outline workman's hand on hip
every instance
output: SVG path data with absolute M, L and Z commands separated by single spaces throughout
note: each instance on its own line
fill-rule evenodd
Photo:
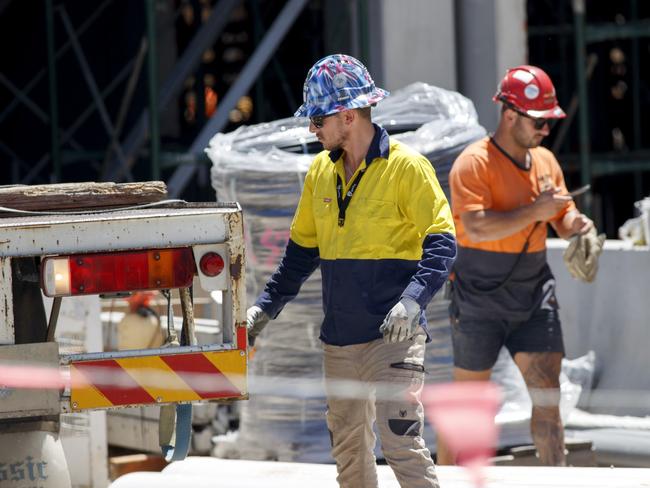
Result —
M 270 317 L 258 306 L 254 305 L 247 309 L 247 327 L 249 348 L 253 346 L 256 338 L 270 320 Z
M 395 343 L 407 340 L 413 337 L 419 325 L 419 321 L 421 310 L 419 304 L 410 298 L 404 297 L 390 310 L 379 329 L 383 335 L 385 343 Z

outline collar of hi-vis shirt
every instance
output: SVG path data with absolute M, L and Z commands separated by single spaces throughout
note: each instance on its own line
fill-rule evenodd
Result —
M 371 164 L 374 159 L 380 157 L 388 160 L 390 150 L 389 141 L 389 135 L 385 129 L 373 123 L 375 133 L 371 142 L 364 160 L 365 164 L 362 163 L 357 170 L 357 172 L 361 169 L 366 167 Z M 329 157 L 334 164 L 340 161 L 343 154 L 343 149 L 339 149 L 329 152 Z M 340 162 L 340 172 L 344 174 L 343 170 L 342 161 Z M 348 180 L 344 186 L 350 183 Z

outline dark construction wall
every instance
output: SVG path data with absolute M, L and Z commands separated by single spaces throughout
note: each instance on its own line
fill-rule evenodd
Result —
M 22 89 L 40 73 L 45 72 L 25 95 L 40 109 L 42 117 L 21 103 L 0 121 L 0 139 L 24 162 L 19 175 L 50 151 L 50 132 L 48 120 L 43 120 L 43 116 L 49 118 L 49 97 L 47 67 L 47 50 L 45 2 L 12 2 L 0 15 L 0 41 L 3 48 L 0 52 L 2 73 L 17 88 Z M 144 27 L 143 2 L 114 1 L 105 3 L 99 18 L 78 38 L 98 88 L 102 90 L 136 53 Z M 92 102 L 90 91 L 85 81 L 78 61 L 72 49 L 68 49 L 57 61 L 59 125 L 62 132 L 66 131 Z M 76 131 L 70 144 L 63 146 L 64 155 L 74 148 L 94 152 L 103 150 L 109 139 L 96 111 Z M 57 8 L 64 8 L 75 30 L 105 2 L 54 2 L 55 45 L 59 48 L 69 40 Z M 110 117 L 114 120 L 124 88 L 117 90 L 104 101 Z M 3 84 L 0 88 L 0 106 L 5 110 L 15 97 Z M 142 107 L 146 98 L 141 82 L 135 96 L 131 116 Z M 87 168 L 85 164 L 76 164 L 73 171 L 84 179 L 92 176 L 96 169 Z M 0 150 L 0 160 L 8 167 L 8 154 Z M 9 172 L 2 174 L 2 183 L 8 183 Z M 46 175 L 38 179 L 45 183 Z
M 46 1 L 9 1 L 0 12 L 0 72 L 6 83 L 0 83 L 0 163 L 5 170 L 0 176 L 0 184 L 20 183 L 40 159 L 48 158 L 51 147 L 49 119 L 50 109 L 47 69 Z M 242 0 L 214 45 L 203 53 L 201 65 L 188 77 L 176 99 L 161 112 L 161 149 L 163 153 L 163 179 L 167 179 L 175 168 L 165 164 L 170 154 L 183 153 L 192 142 L 208 116 L 212 115 L 230 87 L 286 2 L 282 0 Z M 313 62 L 324 55 L 322 1 L 312 0 L 307 5 L 248 94 L 231 114 L 230 123 L 224 130 L 229 131 L 243 124 L 249 124 L 291 116 L 301 102 L 303 78 Z M 146 31 L 145 0 L 54 0 L 55 49 L 60 49 L 69 39 L 60 17 L 64 9 L 76 31 L 99 10 L 99 15 L 87 30 L 79 34 L 79 41 L 99 91 L 104 90 L 137 54 Z M 216 0 L 158 0 L 156 9 L 159 88 L 205 18 L 209 15 Z M 97 110 L 93 110 L 71 139 L 62 145 L 62 181 L 98 180 L 111 138 Z M 93 99 L 74 51 L 69 48 L 57 61 L 57 95 L 61 138 L 88 107 L 92 106 Z M 145 58 L 120 137 L 122 142 L 148 103 L 147 65 Z M 103 101 L 111 124 L 115 125 L 131 69 Z M 151 179 L 147 143 L 138 155 L 133 171 L 135 180 Z M 29 183 L 48 183 L 52 181 L 53 161 L 47 160 L 42 169 Z M 192 182 L 187 199 L 214 198 L 213 194 L 193 195 L 198 190 Z M 19 103 L 8 82 L 28 98 L 27 104 Z M 24 89 L 41 72 L 29 92 Z
M 650 51 L 650 36 L 637 38 L 637 54 L 632 39 L 610 39 L 587 45 L 587 55 L 596 54 L 597 63 L 588 84 L 589 125 L 592 163 L 608 162 L 614 171 L 593 177 L 592 194 L 594 198 L 593 215 L 600 227 L 611 238 L 616 237 L 618 229 L 626 219 L 633 217 L 635 201 L 650 193 Z M 527 11 L 529 34 L 529 62 L 544 68 L 554 81 L 561 105 L 567 109 L 573 96 L 577 96 L 575 60 L 575 46 L 573 34 L 573 14 L 570 0 L 537 1 L 527 0 Z M 588 26 L 598 26 L 607 23 L 624 27 L 636 17 L 647 22 L 650 18 L 650 2 L 629 0 L 615 2 L 586 2 L 586 22 Z M 557 150 L 570 187 L 580 186 L 580 174 L 578 117 L 572 121 L 567 137 Z M 619 172 L 616 165 L 638 160 L 646 169 L 642 172 Z M 566 25 L 565 34 L 551 33 L 539 36 L 534 29 L 551 27 L 558 30 Z M 633 119 L 634 90 L 638 90 L 639 124 L 635 127 Z M 552 147 L 559 132 L 557 126 L 545 144 Z M 638 80 L 634 75 L 634 69 L 638 69 Z

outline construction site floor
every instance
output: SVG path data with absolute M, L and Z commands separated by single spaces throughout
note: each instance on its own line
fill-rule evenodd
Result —
M 335 465 L 221 459 L 206 457 L 192 457 L 183 461 L 170 464 L 160 473 L 131 473 L 119 478 L 109 488 L 153 487 L 165 488 L 190 486 L 194 488 L 250 488 L 263 486 L 267 488 L 329 488 L 337 486 Z M 493 466 L 485 468 L 485 483 L 482 488 L 534 488 L 538 487 L 569 488 L 646 488 L 650 487 L 650 469 L 640 468 L 594 468 L 572 467 L 567 468 L 508 466 Z M 473 488 L 477 487 L 466 468 L 442 466 L 437 468 L 441 488 Z M 389 466 L 378 466 L 379 488 L 400 488 Z

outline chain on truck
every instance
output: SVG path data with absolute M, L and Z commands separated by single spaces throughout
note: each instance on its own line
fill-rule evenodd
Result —
M 0 440 L 19 439 L 16 451 L 0 457 L 1 486 L 69 486 L 69 477 L 58 433 L 60 414 L 91 410 L 160 405 L 160 445 L 167 460 L 183 459 L 190 445 L 192 403 L 198 401 L 229 401 L 247 398 L 247 339 L 245 321 L 244 241 L 242 211 L 237 203 L 192 203 L 176 200 L 163 200 L 167 190 L 162 182 L 118 184 L 102 183 L 49 185 L 0 189 L 0 282 L 0 367 L 7 371 L 33 371 L 43 379 L 54 370 L 51 387 L 35 388 L 6 387 L 0 374 Z M 54 336 L 62 300 L 80 295 L 123 296 L 142 290 L 158 290 L 167 298 L 167 339 L 162 347 L 121 351 L 62 354 Z M 192 288 L 222 292 L 221 333 L 219 343 L 198 345 L 195 336 Z M 179 295 L 183 319 L 180 337 L 174 331 L 171 302 L 173 292 Z M 47 320 L 42 295 L 52 298 L 51 309 Z

